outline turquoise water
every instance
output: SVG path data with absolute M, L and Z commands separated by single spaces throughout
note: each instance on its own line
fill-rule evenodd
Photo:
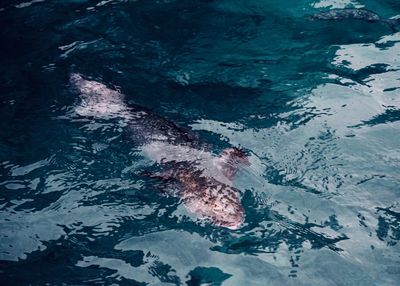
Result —
M 2 1 L 0 6 L 0 285 L 350 285 L 400 285 L 400 32 L 384 23 L 350 19 L 318 21 L 310 18 L 313 14 L 335 8 L 366 8 L 386 19 L 400 14 L 399 0 L 241 1 L 85 1 L 19 1 Z M 238 146 L 247 153 L 251 165 L 240 169 L 233 183 L 239 192 L 245 215 L 244 223 L 236 230 L 221 227 L 190 213 L 179 198 L 159 191 L 165 185 L 142 174 L 160 167 L 146 157 L 118 120 L 74 116 L 73 111 L 79 103 L 79 95 L 71 88 L 70 73 L 78 73 L 125 95 L 125 101 L 148 109 L 187 130 L 210 147 L 213 155 L 230 146 Z

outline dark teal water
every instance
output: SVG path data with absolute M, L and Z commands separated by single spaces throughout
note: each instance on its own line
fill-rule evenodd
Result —
M 400 285 L 400 33 L 383 23 L 358 20 L 312 21 L 309 16 L 322 10 L 347 7 L 368 8 L 386 19 L 400 14 L 399 0 L 241 1 L 133 1 L 39 0 L 22 3 L 18 1 L 1 1 L 0 13 L 0 285 L 349 285 Z M 233 184 L 241 191 L 241 200 L 245 210 L 245 222 L 239 230 L 231 230 L 205 223 L 187 212 L 178 199 L 161 194 L 154 183 L 139 174 L 154 167 L 123 134 L 124 130 L 116 121 L 80 119 L 69 116 L 78 99 L 69 86 L 70 72 L 76 72 L 120 90 L 128 100 L 145 107 L 195 133 L 205 142 L 213 144 L 215 152 L 229 146 L 239 146 L 249 154 L 251 166 L 240 171 Z

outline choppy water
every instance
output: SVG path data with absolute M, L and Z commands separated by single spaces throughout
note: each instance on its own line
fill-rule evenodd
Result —
M 95 1 L 77 0 L 63 1 L 37 0 L 26 2 L 19 0 L 1 2 L 0 15 L 0 280 L 1 285 L 79 285 L 83 284 L 158 285 L 338 285 L 400 285 L 400 33 L 384 24 L 354 20 L 332 21 L 311 21 L 309 16 L 325 9 L 349 7 L 368 8 L 386 19 L 400 14 L 399 0 L 255 1 Z M 145 107 L 195 133 L 205 142 L 212 144 L 216 152 L 228 146 L 239 146 L 249 153 L 251 166 L 240 171 L 234 183 L 240 191 L 245 213 L 245 224 L 238 230 L 230 230 L 207 223 L 188 213 L 177 198 L 163 195 L 156 184 L 140 174 L 155 167 L 123 134 L 125 129 L 116 121 L 79 118 L 70 115 L 78 99 L 68 82 L 71 72 L 77 72 L 119 90 L 130 101 Z

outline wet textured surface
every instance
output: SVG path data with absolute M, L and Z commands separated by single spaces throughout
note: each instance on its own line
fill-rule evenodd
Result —
M 343 285 L 400 285 L 400 32 L 383 22 L 354 19 L 317 20 L 310 16 L 335 8 L 366 8 L 385 20 L 400 14 L 400 5 L 398 0 L 370 1 L 236 1 L 3 1 L 0 5 L 0 191 L 0 285 L 118 284 L 123 285 Z M 167 195 L 164 189 L 173 187 L 143 174 L 160 171 L 159 162 L 142 151 L 140 138 L 129 133 L 129 127 L 117 117 L 75 116 L 81 98 L 71 86 L 70 76 L 79 73 L 124 95 L 124 102 L 141 106 L 179 126 L 204 144 L 213 156 L 232 146 L 240 147 L 248 153 L 250 165 L 240 169 L 232 184 L 238 190 L 245 220 L 239 229 L 233 230 L 210 223 L 189 212 L 179 196 Z

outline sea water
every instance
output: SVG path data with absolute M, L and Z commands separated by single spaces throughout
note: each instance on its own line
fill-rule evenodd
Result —
M 334 8 L 366 8 L 386 19 L 400 14 L 400 2 L 396 0 L 248 0 L 244 1 L 134 0 L 107 1 L 93 0 L 17 0 L 0 2 L 0 281 L 4 285 L 362 285 L 400 285 L 400 32 L 384 23 L 349 19 L 326 21 L 312 20 L 311 15 Z M 125 133 L 124 125 L 117 120 L 82 118 L 71 115 L 80 100 L 69 84 L 70 73 L 77 73 L 102 83 L 124 95 L 126 102 L 142 106 L 184 128 L 212 146 L 215 154 L 230 146 L 240 147 L 248 154 L 251 165 L 240 170 L 233 184 L 239 190 L 246 220 L 239 230 L 231 230 L 216 226 L 189 213 L 178 198 L 159 191 L 160 184 L 142 174 L 157 167 Z

